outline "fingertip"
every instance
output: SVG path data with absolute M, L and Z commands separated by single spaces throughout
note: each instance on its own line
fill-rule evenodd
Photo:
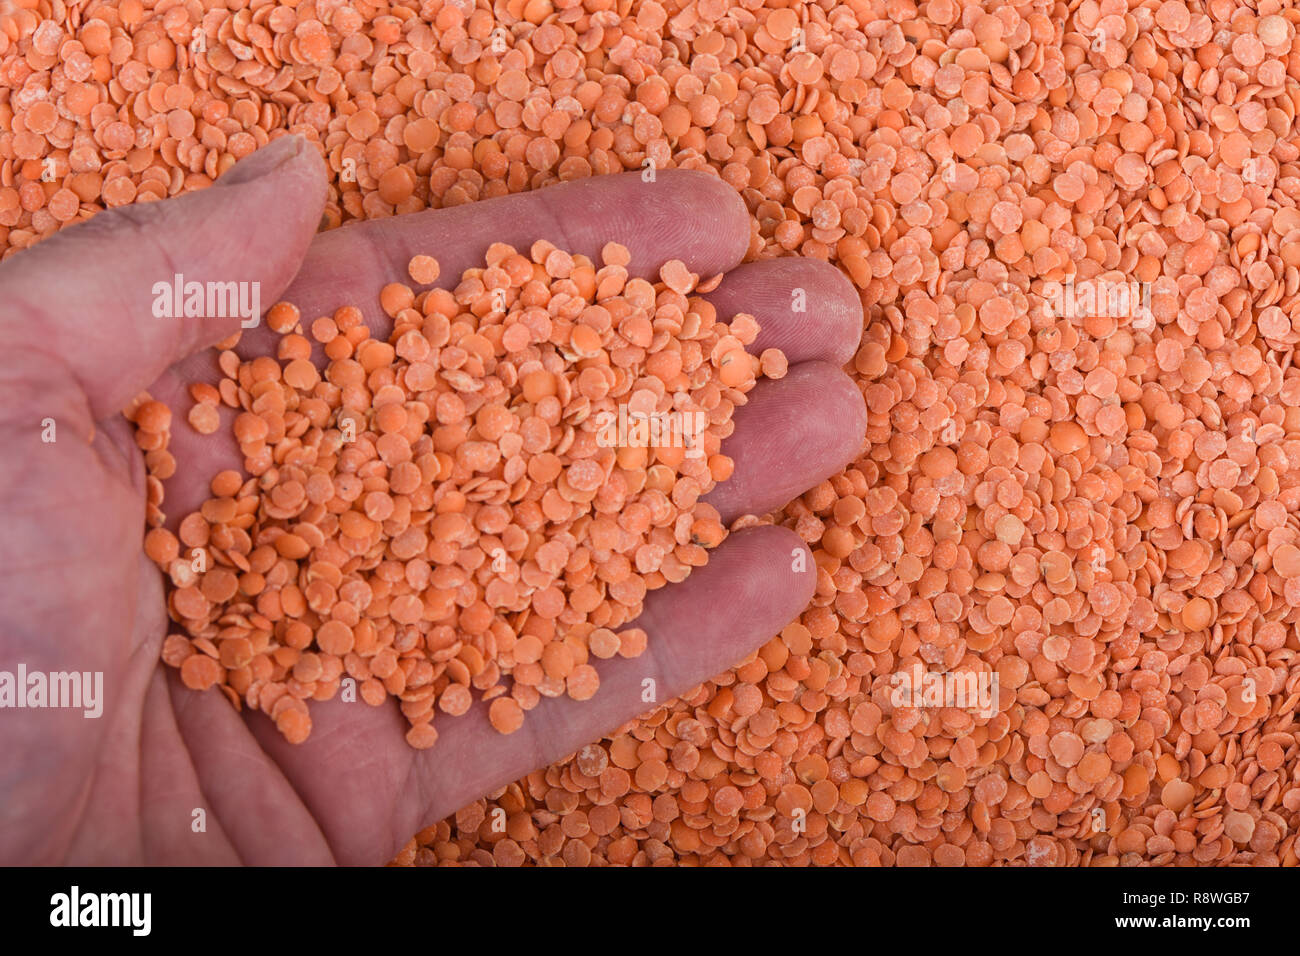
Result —
M 696 170 L 635 171 L 551 186 L 536 193 L 576 250 L 595 256 L 606 241 L 624 244 L 630 253 L 629 274 L 644 278 L 656 278 L 663 263 L 680 258 L 689 268 L 703 277 L 727 272 L 741 262 L 749 246 L 749 215 L 739 194 L 715 176 Z
M 730 271 L 716 290 L 706 296 L 723 318 L 742 311 L 755 316 L 761 331 L 751 350 L 757 352 L 770 348 L 781 349 L 792 364 L 816 359 L 841 367 L 857 353 L 863 329 L 863 310 L 860 295 L 848 276 L 824 260 L 803 257 L 786 257 L 743 264 Z
M 793 619 L 812 601 L 816 588 L 816 578 L 811 549 L 792 529 L 776 525 L 758 525 L 731 533 L 724 543 L 728 550 L 727 554 L 711 556 L 711 562 L 720 558 L 736 567 L 751 569 L 737 580 L 726 582 L 737 589 L 737 606 L 745 606 L 754 620 L 753 631 L 773 634 Z M 729 565 L 720 565 L 718 571 L 726 571 Z
M 793 530 L 782 526 L 772 525 L 747 529 L 752 532 L 763 531 L 762 537 L 756 540 L 765 548 L 782 556 L 782 560 L 789 561 L 793 583 L 789 593 L 790 607 L 794 608 L 785 618 L 786 624 L 804 610 L 815 596 L 817 583 L 812 551 L 808 544 Z
M 295 134 L 285 134 L 270 140 L 267 144 L 239 160 L 215 181 L 214 185 L 227 188 L 234 186 L 250 184 L 271 175 L 291 175 L 295 170 L 300 169 L 323 176 L 324 165 L 316 149 L 310 147 L 306 139 Z
M 723 443 L 722 452 L 734 460 L 734 474 L 705 498 L 719 510 L 726 522 L 746 513 L 765 514 L 781 506 L 842 469 L 860 453 L 866 429 L 866 406 L 858 386 L 840 369 L 826 362 L 812 361 L 793 366 L 784 379 L 759 381 L 747 404 L 735 410 L 735 432 Z
M 689 233 L 680 240 L 682 245 L 699 249 L 697 271 L 704 277 L 730 271 L 741 263 L 749 247 L 750 235 L 750 217 L 741 194 L 714 175 L 699 170 L 673 169 L 663 171 L 658 174 L 671 191 L 670 208 L 665 212 L 676 222 L 689 225 Z
M 790 529 L 773 525 L 759 525 L 734 532 L 710 553 L 707 563 L 693 571 L 684 581 L 648 594 L 635 624 L 649 635 L 649 651 L 666 695 L 677 695 L 739 663 L 799 615 L 813 597 L 816 587 L 815 567 L 809 547 Z M 647 666 L 634 660 L 607 664 L 602 671 L 602 682 L 614 697 L 633 697 Z M 618 715 L 610 714 L 610 727 Z
M 328 192 L 327 169 L 318 147 L 301 136 L 283 135 L 241 160 L 213 183 L 221 190 L 206 196 L 200 193 L 205 205 L 232 202 L 228 191 L 238 190 L 241 212 L 256 211 L 242 238 L 248 244 L 253 260 L 278 265 L 265 281 L 278 296 L 289 285 L 308 246 L 319 230 Z

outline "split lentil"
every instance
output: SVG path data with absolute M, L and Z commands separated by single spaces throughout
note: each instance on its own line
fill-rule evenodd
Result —
M 860 459 L 774 516 L 814 545 L 820 585 L 813 606 L 737 669 L 417 835 L 397 863 L 1065 864 L 1296 864 L 1300 610 L 1300 373 L 1293 365 L 1300 261 L 1296 114 L 1300 101 L 1300 12 L 1276 0 L 1092 0 L 1082 3 L 838 0 L 804 4 L 567 0 L 377 5 L 160 5 L 132 0 L 68 8 L 23 2 L 0 11 L 0 246 L 6 256 L 98 210 L 199 189 L 282 130 L 317 141 L 334 174 L 325 224 L 440 207 L 650 164 L 711 170 L 742 194 L 755 220 L 751 259 L 794 253 L 833 261 L 857 285 L 867 317 L 852 367 L 871 414 Z M 1002 692 L 994 717 L 893 706 L 888 678 L 916 660 L 936 669 L 980 668 L 998 675 Z M 1151 291 L 1147 315 L 1048 306 L 1053 282 L 1091 290 L 1140 281 Z M 243 575 L 259 576 L 310 553 L 311 542 L 289 531 Z M 151 530 L 144 547 L 159 562 L 210 537 L 203 515 L 172 540 Z M 341 541 L 365 543 L 392 503 L 369 493 Z M 215 433 L 227 389 L 200 389 L 188 424 Z M 172 602 L 201 615 L 227 585 L 184 583 Z M 192 685 L 219 682 L 223 669 L 208 649 L 181 661 Z M 315 640 L 335 658 L 361 635 L 323 626 Z M 618 634 L 598 627 L 585 640 L 597 658 L 621 652 Z M 171 465 L 155 431 L 142 430 L 155 477 Z M 327 501 L 367 490 L 315 482 L 301 493 Z M 277 719 L 288 734 L 302 733 L 300 710 L 286 703 Z M 510 808 L 507 834 L 486 825 L 488 804 Z M 289 645 L 271 667 L 297 670 L 303 650 Z M 439 701 L 447 714 L 469 706 L 454 684 Z M 322 343 L 340 335 L 331 319 L 308 327 Z M 189 641 L 175 635 L 163 652 L 177 661 Z M 207 50 L 188 46 L 201 23 Z

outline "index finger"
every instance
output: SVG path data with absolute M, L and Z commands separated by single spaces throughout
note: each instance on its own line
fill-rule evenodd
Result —
M 665 261 L 680 258 L 691 271 L 706 277 L 726 272 L 741 262 L 750 242 L 750 217 L 739 194 L 716 177 L 693 170 L 662 170 L 648 183 L 638 171 L 555 184 L 538 190 L 457 206 L 347 225 L 320 235 L 309 249 L 298 275 L 282 297 L 297 306 L 306 322 L 346 305 L 359 306 L 373 332 L 387 332 L 392 323 L 379 306 L 378 295 L 384 285 L 394 282 L 412 283 L 406 270 L 411 257 L 422 253 L 437 258 L 442 271 L 434 286 L 452 288 L 466 269 L 482 266 L 487 248 L 497 241 L 524 250 L 541 238 L 572 254 L 582 254 L 599 263 L 601 248 L 610 241 L 624 245 L 630 253 L 629 274 L 654 278 Z M 240 353 L 273 354 L 274 334 L 261 327 L 245 333 Z

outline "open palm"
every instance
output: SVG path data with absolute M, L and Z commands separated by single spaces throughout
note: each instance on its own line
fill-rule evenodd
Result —
M 839 367 L 854 354 L 861 328 L 861 309 L 852 285 L 826 263 L 786 258 L 738 266 L 750 246 L 750 220 L 734 191 L 703 173 L 661 171 L 652 183 L 633 173 L 557 185 L 523 195 L 352 225 L 314 237 L 325 201 L 327 179 L 316 148 L 287 136 L 237 165 L 213 187 L 173 200 L 104 213 L 0 264 L 0 331 L 8 351 L 0 382 L 0 670 L 103 672 L 103 714 L 90 720 L 78 709 L 0 709 L 0 863 L 381 863 L 419 829 L 533 769 L 573 752 L 643 712 L 642 680 L 655 679 L 660 703 L 738 662 L 795 616 L 814 594 L 817 567 L 792 571 L 800 538 L 782 527 L 757 527 L 733 535 L 686 582 L 652 593 L 638 622 L 649 634 L 649 651 L 641 659 L 601 661 L 601 689 L 591 701 L 543 700 L 515 735 L 492 731 L 481 704 L 462 717 L 438 720 L 439 742 L 428 752 L 410 749 L 396 704 L 312 703 L 313 734 L 303 745 L 289 745 L 262 714 L 235 711 L 218 691 L 190 692 L 158 658 L 168 625 L 162 577 L 142 552 L 146 480 L 143 459 L 119 410 L 143 388 L 172 407 L 177 474 L 167 482 L 164 508 L 172 524 L 204 501 L 211 476 L 243 460 L 225 431 L 201 437 L 186 424 L 188 382 L 218 378 L 211 345 L 236 331 L 239 319 L 155 319 L 152 285 L 181 273 L 189 281 L 258 281 L 264 309 L 282 296 L 296 303 L 307 321 L 347 303 L 360 305 L 376 335 L 388 332 L 376 295 L 418 251 L 438 257 L 447 286 L 495 240 L 522 247 L 541 237 L 593 257 L 607 240 L 628 246 L 633 274 L 649 276 L 672 257 L 704 276 L 728 272 L 711 298 L 723 315 L 750 311 L 765 328 L 754 348 L 780 347 L 791 360 L 789 376 L 757 387 L 723 450 L 736 460 L 735 477 L 709 496 L 725 520 L 778 507 L 835 472 L 858 453 L 866 418 L 860 393 Z M 242 355 L 274 354 L 274 334 L 261 327 L 243 334 Z M 795 289 L 803 289 L 807 311 L 790 311 Z

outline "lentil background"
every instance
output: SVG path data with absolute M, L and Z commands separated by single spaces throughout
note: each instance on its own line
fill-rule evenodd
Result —
M 0 1 L 0 241 L 5 257 L 100 209 L 198 189 L 283 130 L 318 142 L 334 175 L 324 226 L 445 206 L 653 164 L 711 170 L 741 193 L 754 217 L 750 258 L 797 254 L 834 262 L 860 290 L 865 334 L 851 367 L 870 411 L 860 460 L 773 516 L 813 545 L 820 583 L 812 606 L 746 663 L 599 742 L 418 834 L 395 862 L 504 864 L 1295 865 L 1300 788 L 1296 783 L 1300 572 L 1300 372 L 1293 368 L 1300 255 L 1297 10 L 1276 2 L 823 2 L 543 0 L 409 4 Z M 924 669 L 993 670 L 1003 690 L 997 715 L 891 705 L 889 677 L 919 661 Z M 1047 282 L 1150 283 L 1152 322 L 1047 309 Z M 494 807 L 508 812 L 505 833 L 492 828 Z

